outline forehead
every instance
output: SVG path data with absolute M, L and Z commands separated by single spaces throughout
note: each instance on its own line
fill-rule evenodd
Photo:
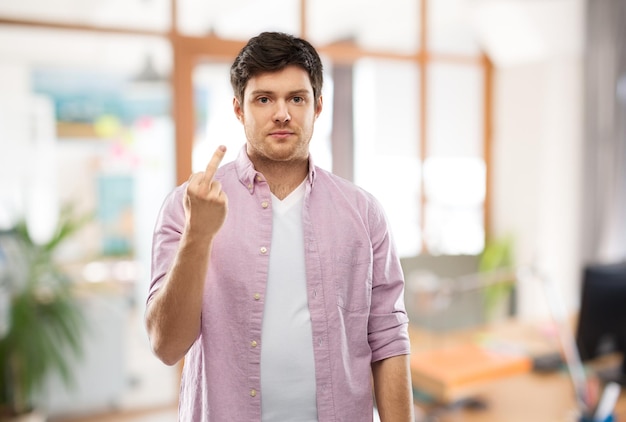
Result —
M 245 95 L 258 91 L 277 93 L 276 94 L 298 91 L 314 93 L 309 76 L 305 70 L 298 66 L 288 66 L 278 71 L 261 73 L 249 79 L 244 92 Z

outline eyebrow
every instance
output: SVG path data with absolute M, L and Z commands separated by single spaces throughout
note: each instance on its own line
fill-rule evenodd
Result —
M 308 95 L 312 95 L 312 91 L 305 89 L 300 89 L 288 92 L 288 96 L 292 96 L 296 95 L 303 96 Z M 251 98 L 252 97 L 256 97 L 260 95 L 265 95 L 270 96 L 275 95 L 275 91 L 263 90 L 256 90 L 250 93 Z

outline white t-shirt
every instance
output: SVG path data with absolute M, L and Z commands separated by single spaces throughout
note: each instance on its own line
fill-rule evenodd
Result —
M 307 296 L 302 219 L 302 207 L 306 187 L 304 182 L 282 201 L 272 195 L 273 225 L 268 280 L 266 289 L 261 341 L 261 388 L 262 422 L 317 422 L 315 370 L 314 364 L 312 331 Z

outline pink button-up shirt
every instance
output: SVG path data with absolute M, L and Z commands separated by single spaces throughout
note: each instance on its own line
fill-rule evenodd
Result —
M 318 417 L 320 422 L 333 421 L 360 422 L 372 420 L 373 411 L 371 377 L 371 362 L 411 352 L 407 330 L 408 321 L 403 300 L 404 284 L 403 275 L 382 208 L 369 193 L 310 163 L 303 210 L 306 276 L 313 340 Z M 204 291 L 201 330 L 185 358 L 179 404 L 179 421 L 184 422 L 225 422 L 260 421 L 262 395 L 260 377 L 261 333 L 272 230 L 271 192 L 262 175 L 255 170 L 243 148 L 236 160 L 219 168 L 216 175 L 229 199 L 228 217 L 213 243 L 208 279 Z M 152 279 L 148 300 L 159 290 L 173 261 L 184 226 L 184 184 L 175 189 L 165 200 L 156 224 L 153 242 Z

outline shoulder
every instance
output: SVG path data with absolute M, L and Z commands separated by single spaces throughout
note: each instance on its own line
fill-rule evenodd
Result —
M 312 190 L 316 195 L 326 201 L 331 201 L 336 206 L 344 208 L 351 208 L 368 219 L 373 219 L 378 220 L 385 219 L 383 207 L 377 198 L 371 193 L 353 182 L 320 168 L 316 168 L 316 176 Z
M 339 193 L 351 199 L 356 199 L 379 206 L 377 199 L 371 193 L 353 182 L 334 174 L 327 170 L 316 167 L 315 188 L 319 187 L 322 190 L 327 190 L 334 193 Z
M 162 225 L 176 221 L 184 221 L 184 214 L 183 199 L 186 187 L 189 182 L 184 182 L 169 192 L 163 201 L 159 214 L 157 225 Z

